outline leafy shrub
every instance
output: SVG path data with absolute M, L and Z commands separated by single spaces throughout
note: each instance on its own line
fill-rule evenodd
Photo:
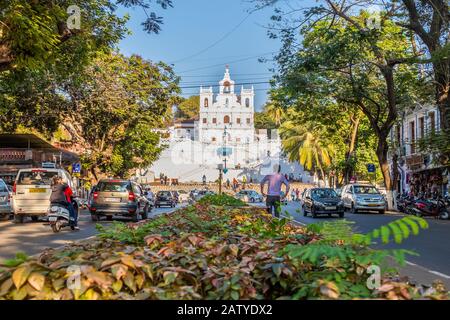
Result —
M 239 207 L 246 206 L 246 203 L 241 200 L 229 195 L 225 194 L 220 194 L 222 195 L 207 195 L 201 198 L 198 202 L 199 203 L 205 205 L 225 206 L 234 207 Z
M 201 203 L 146 222 L 125 225 L 117 223 L 110 228 L 102 228 L 98 239 L 73 244 L 61 250 L 51 250 L 42 254 L 39 258 L 28 259 L 17 265 L 11 265 L 0 273 L 0 299 L 286 299 L 336 299 L 367 298 L 410 299 L 422 296 L 419 289 L 403 282 L 386 279 L 378 290 L 369 290 L 366 285 L 368 275 L 365 268 L 375 261 L 380 262 L 387 256 L 387 252 L 368 248 L 364 235 L 356 236 L 352 234 L 350 225 L 345 222 L 318 224 L 307 228 L 294 225 L 285 219 L 275 220 L 262 209 L 251 207 L 228 208 Z M 68 268 L 74 265 L 79 266 L 79 287 L 73 288 L 66 287 L 66 281 L 71 275 Z M 425 297 L 442 299 L 448 297 L 442 287 L 436 287 L 433 292 L 429 291 Z M 420 226 L 420 220 L 414 220 Z

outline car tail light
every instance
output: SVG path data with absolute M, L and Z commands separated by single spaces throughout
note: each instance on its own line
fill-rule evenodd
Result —
M 93 199 L 96 200 L 98 199 L 98 192 L 94 192 L 93 195 Z
M 133 203 L 136 199 L 135 194 L 133 192 L 129 192 L 128 200 L 131 201 L 133 201 Z
M 15 195 L 16 192 L 17 186 L 16 182 L 14 182 L 12 191 Z

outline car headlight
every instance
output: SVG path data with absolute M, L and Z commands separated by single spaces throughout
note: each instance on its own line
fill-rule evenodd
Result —
M 324 206 L 324 204 L 320 202 L 314 202 L 314 204 L 315 206 L 323 208 Z

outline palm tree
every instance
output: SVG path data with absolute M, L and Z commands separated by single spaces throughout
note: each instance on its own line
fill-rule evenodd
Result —
M 268 103 L 270 104 L 267 104 L 264 111 L 274 120 L 276 125 L 280 125 L 285 113 L 282 107 L 273 103 Z
M 298 161 L 305 169 L 309 170 L 320 171 L 323 180 L 325 181 L 325 169 L 331 165 L 332 161 L 332 154 L 334 154 L 334 149 L 332 144 L 326 142 L 322 137 L 323 136 L 320 130 L 299 124 L 294 121 L 285 121 L 280 128 L 280 135 L 282 139 L 282 145 L 284 150 L 288 155 L 289 161 Z

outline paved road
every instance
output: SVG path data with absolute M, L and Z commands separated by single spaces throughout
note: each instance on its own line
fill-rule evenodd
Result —
M 450 220 L 439 220 L 432 218 L 426 218 L 430 228 L 421 231 L 417 236 L 412 235 L 402 243 L 398 245 L 394 243 L 386 245 L 380 244 L 375 244 L 375 248 L 401 248 L 415 251 L 420 256 L 407 256 L 407 266 L 401 269 L 401 274 L 408 275 L 422 283 L 427 284 L 432 283 L 432 281 L 438 279 L 444 282 L 447 288 L 450 288 Z M 354 231 L 361 233 L 366 233 L 372 230 L 404 216 L 403 214 L 394 213 L 382 215 L 375 213 L 360 213 L 356 214 L 346 213 L 345 219 L 355 222 Z M 316 223 L 320 221 L 331 221 L 339 219 L 337 216 L 321 216 L 314 220 L 311 216 L 304 217 L 298 202 L 289 202 L 283 208 L 283 212 L 287 211 L 297 221 L 304 224 Z
M 71 242 L 97 235 L 97 231 L 95 227 L 96 223 L 92 222 L 88 211 L 82 211 L 80 215 L 79 226 L 81 231 L 72 231 L 68 228 L 64 228 L 60 233 L 54 234 L 51 230 L 50 226 L 46 225 L 44 221 L 34 222 L 30 220 L 23 224 L 16 224 L 11 221 L 0 222 L 0 261 L 14 257 L 17 251 L 25 252 L 28 255 L 36 254 L 49 247 L 53 248 L 61 246 Z M 155 208 L 151 213 L 151 216 L 173 211 L 173 208 Z M 101 225 L 107 225 L 112 223 L 105 220 L 101 220 Z M 122 221 L 126 221 L 125 217 L 122 219 L 118 218 Z

